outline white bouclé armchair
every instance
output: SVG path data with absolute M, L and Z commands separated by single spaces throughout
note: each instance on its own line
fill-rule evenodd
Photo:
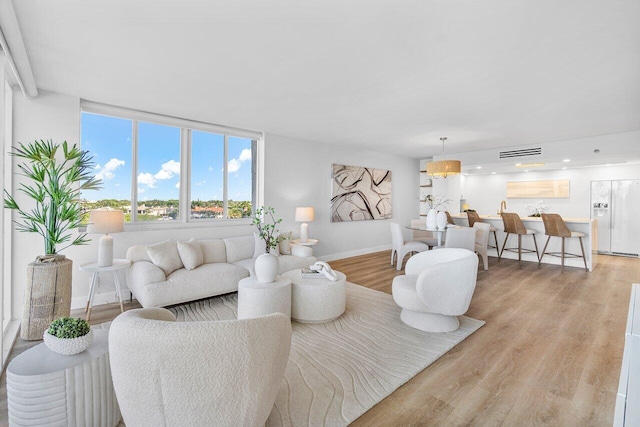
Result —
M 149 308 L 128 311 L 118 316 L 111 325 L 109 335 L 109 349 L 114 388 L 125 424 L 129 427 L 146 426 L 263 426 L 272 410 L 287 364 L 291 341 L 291 325 L 287 316 L 278 313 L 254 319 L 221 321 L 177 322 L 171 312 L 162 308 Z
M 395 302 L 402 308 L 401 315 L 401 320 L 408 325 L 417 329 L 430 332 L 448 332 L 456 330 L 459 326 L 458 316 L 463 314 L 468 310 L 476 285 L 478 258 L 476 254 L 470 250 L 457 248 L 444 248 L 414 255 L 407 262 L 405 268 L 405 275 L 395 276 L 392 285 L 392 292 Z

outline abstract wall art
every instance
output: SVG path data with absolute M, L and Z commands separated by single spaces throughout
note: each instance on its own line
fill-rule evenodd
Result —
M 331 222 L 358 221 L 364 220 L 387 219 L 392 218 L 392 188 L 391 179 L 392 175 L 391 171 L 364 167 L 332 164 L 332 173 Z

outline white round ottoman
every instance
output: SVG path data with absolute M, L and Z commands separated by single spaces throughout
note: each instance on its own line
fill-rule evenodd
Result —
M 301 270 L 293 270 L 283 274 L 283 277 L 291 279 L 292 285 L 292 311 L 291 318 L 299 322 L 306 323 L 321 323 L 333 320 L 343 314 L 346 308 L 346 277 L 343 273 L 334 270 L 338 277 L 338 281 L 332 281 L 325 278 L 316 278 L 304 279 L 301 275 Z
M 246 278 L 241 280 L 238 285 L 238 319 L 242 319 L 255 318 L 277 312 L 283 313 L 291 319 L 291 279 L 279 276 L 271 283 L 262 283 L 252 277 Z

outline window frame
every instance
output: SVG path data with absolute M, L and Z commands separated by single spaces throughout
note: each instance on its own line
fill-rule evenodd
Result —
M 217 218 L 195 219 L 190 218 L 191 206 L 191 174 L 192 170 L 191 153 L 191 134 L 193 130 L 223 135 L 225 143 L 224 148 L 223 202 L 225 215 L 227 215 L 228 199 L 228 141 L 229 137 L 248 138 L 252 140 L 252 158 L 251 162 L 253 175 L 252 208 L 263 205 L 264 195 L 264 145 L 265 133 L 213 124 L 108 105 L 82 100 L 80 107 L 80 127 L 82 127 L 82 113 L 88 113 L 128 120 L 132 120 L 131 151 L 131 221 L 125 224 L 125 230 L 129 231 L 174 228 L 192 228 L 216 226 L 250 225 L 252 218 Z M 172 221 L 137 221 L 138 193 L 138 121 L 161 125 L 177 127 L 180 129 L 180 168 L 179 215 L 177 219 Z

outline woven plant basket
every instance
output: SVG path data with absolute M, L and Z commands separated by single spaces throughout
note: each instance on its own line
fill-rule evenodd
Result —
M 24 307 L 21 328 L 21 338 L 27 340 L 41 340 L 45 331 L 53 320 L 70 315 L 72 277 L 72 262 L 63 255 L 38 256 L 38 258 L 27 266 L 27 272 Z

